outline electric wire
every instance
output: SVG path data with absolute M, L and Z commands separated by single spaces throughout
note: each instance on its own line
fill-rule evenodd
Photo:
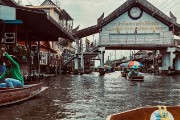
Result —
M 38 0 L 38 1 L 41 6 L 41 2 Z
M 158 8 L 162 7 L 165 3 L 166 5 L 166 3 L 168 0 L 167 1 L 165 0 Z
M 33 6 L 33 4 L 28 0 L 27 1 L 28 3 Z
M 164 11 L 166 12 L 174 7 L 180 3 L 180 1 L 178 1 L 178 2 L 169 8 Z
M 164 9 L 173 3 L 174 1 L 171 0 L 170 3 L 166 3 L 168 4 L 161 8 L 162 11 Z

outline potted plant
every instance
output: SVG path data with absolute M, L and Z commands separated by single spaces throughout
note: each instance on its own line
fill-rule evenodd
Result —
M 13 51 L 14 55 L 18 57 L 21 61 L 26 61 L 27 55 L 27 50 L 25 46 L 23 45 L 17 44 L 13 49 Z

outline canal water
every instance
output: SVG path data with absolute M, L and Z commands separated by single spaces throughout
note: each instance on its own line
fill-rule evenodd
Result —
M 171 106 L 180 104 L 180 75 L 172 76 L 160 76 L 152 74 L 145 74 L 144 82 L 133 82 L 129 81 L 124 78 L 120 77 L 120 71 L 115 71 L 117 72 L 106 74 L 103 76 L 99 76 L 99 73 L 86 74 L 82 75 L 64 75 L 52 78 L 47 78 L 43 80 L 44 84 L 49 87 L 47 90 L 31 99 L 14 105 L 5 106 L 0 108 L 0 120 L 105 120 L 108 115 L 135 108 L 147 106 L 165 105 L 169 105 Z

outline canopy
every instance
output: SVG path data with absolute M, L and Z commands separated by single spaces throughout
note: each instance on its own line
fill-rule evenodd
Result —
M 136 65 L 134 65 L 130 68 L 136 69 L 140 68 Z
M 139 67 L 142 67 L 144 65 L 140 62 L 136 61 L 131 61 L 128 63 L 128 67 L 131 67 L 135 65 Z

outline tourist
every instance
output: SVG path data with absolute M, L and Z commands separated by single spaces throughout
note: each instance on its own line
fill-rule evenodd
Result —
M 130 70 L 129 69 L 125 67 L 124 70 L 125 73 L 129 73 Z
M 1 49 L 2 55 L 2 57 L 1 58 L 3 62 L 4 62 L 6 66 L 6 70 L 4 72 L 0 77 L 0 81 L 1 80 L 5 79 L 5 82 L 4 83 L 0 83 L 0 88 L 4 88 L 6 87 L 10 88 L 19 87 L 23 87 L 24 83 L 23 77 L 21 73 L 19 64 L 18 63 L 18 59 L 16 57 L 9 55 L 6 51 L 4 47 Z

